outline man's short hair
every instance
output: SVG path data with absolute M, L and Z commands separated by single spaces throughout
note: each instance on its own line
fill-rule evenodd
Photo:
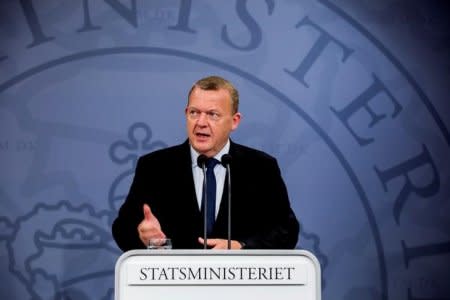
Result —
M 195 88 L 197 87 L 203 90 L 215 90 L 224 89 L 228 91 L 230 95 L 232 107 L 232 114 L 237 113 L 239 108 L 239 94 L 237 90 L 232 83 L 225 79 L 221 77 L 217 76 L 208 76 L 197 81 L 192 87 L 188 95 L 188 100 Z

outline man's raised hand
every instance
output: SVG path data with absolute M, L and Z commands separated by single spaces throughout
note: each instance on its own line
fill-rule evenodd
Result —
M 159 238 L 164 238 L 166 237 L 162 230 L 159 222 L 157 218 L 153 214 L 151 210 L 149 205 L 143 204 L 143 210 L 144 218 L 138 226 L 137 228 L 139 235 L 139 237 L 143 244 L 147 246 L 149 243 L 150 239 Z

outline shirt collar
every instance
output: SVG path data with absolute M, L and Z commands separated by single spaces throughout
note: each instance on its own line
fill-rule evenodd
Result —
M 225 154 L 229 153 L 230 146 L 230 142 L 229 138 L 227 142 L 225 145 L 214 157 L 215 158 L 219 161 L 221 161 L 222 156 Z M 200 154 L 190 145 L 190 150 L 191 156 L 192 166 L 195 167 L 197 166 L 197 160 Z

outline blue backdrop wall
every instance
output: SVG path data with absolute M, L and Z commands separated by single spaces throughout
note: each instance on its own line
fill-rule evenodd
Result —
M 129 188 L 137 157 L 143 153 L 185 141 L 184 110 L 190 85 L 203 76 L 217 74 L 230 79 L 240 91 L 243 120 L 233 140 L 267 151 L 278 158 L 290 195 L 293 207 L 302 225 L 298 248 L 310 250 L 318 257 L 323 269 L 323 299 L 409 299 L 450 299 L 449 144 L 449 92 L 450 52 L 449 5 L 444 1 L 372 1 L 282 0 L 250 1 L 165 0 L 43 1 L 0 1 L 0 266 L 2 299 L 113 299 L 114 260 L 121 254 L 112 239 L 109 227 Z

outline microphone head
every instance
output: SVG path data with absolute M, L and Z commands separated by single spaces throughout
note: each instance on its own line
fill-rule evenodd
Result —
M 202 154 L 198 156 L 197 161 L 197 165 L 200 167 L 204 167 L 207 159 L 208 159 L 206 155 Z
M 232 158 L 230 154 L 224 154 L 221 158 L 221 162 L 223 166 L 226 166 L 231 164 Z

